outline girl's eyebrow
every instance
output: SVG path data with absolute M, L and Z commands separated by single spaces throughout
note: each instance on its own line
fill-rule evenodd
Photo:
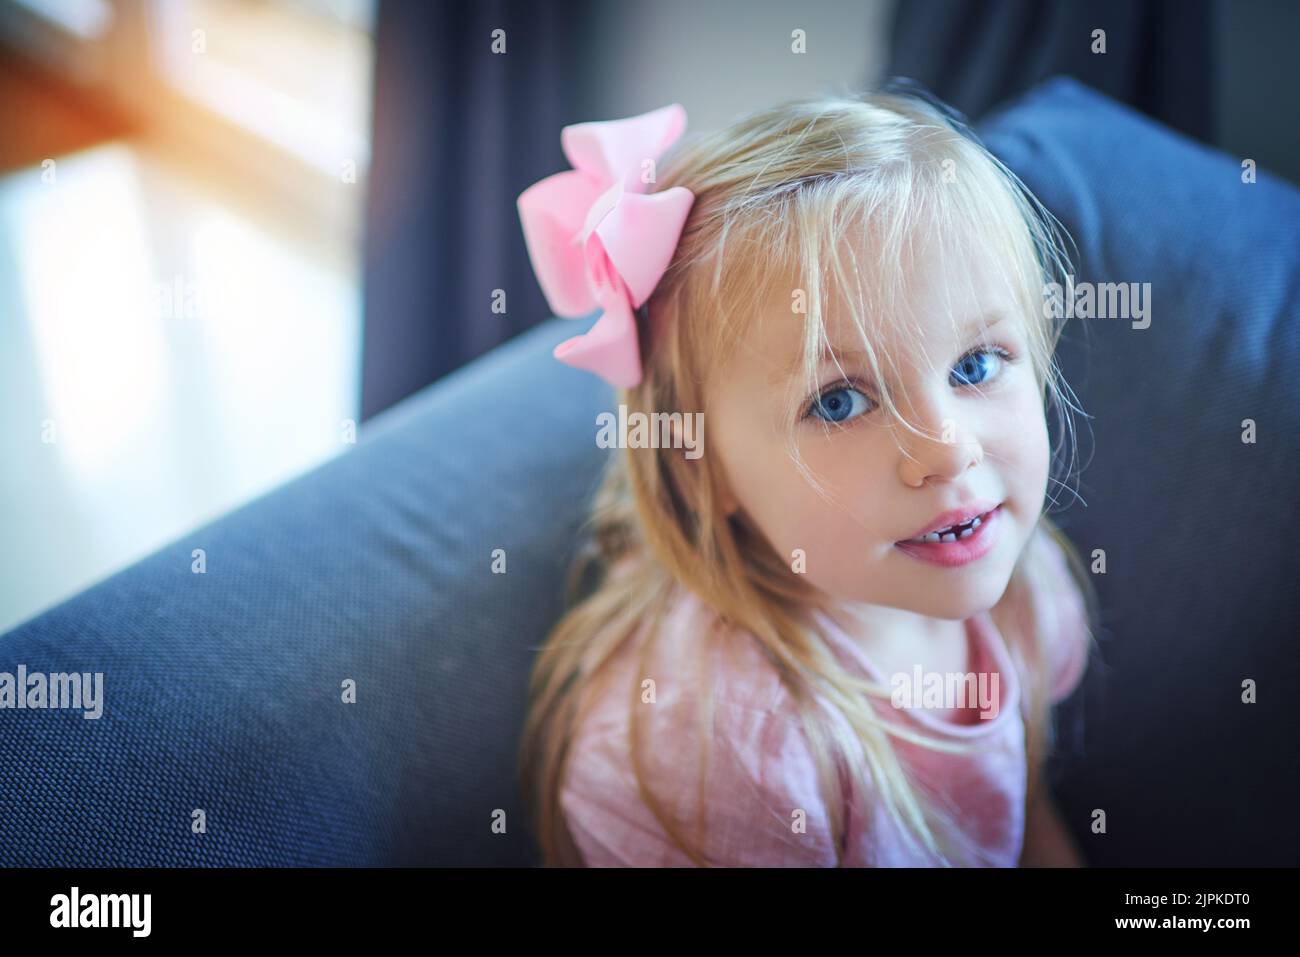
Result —
M 847 359 L 867 359 L 867 353 L 863 350 L 856 348 L 850 348 L 841 350 L 823 351 L 817 362 L 817 369 L 837 358 L 843 363 Z M 780 368 L 768 379 L 769 385 L 775 385 L 787 382 L 801 365 L 801 356 L 796 353 L 791 362 Z
M 973 340 L 1009 320 L 1011 316 L 1004 312 L 998 311 L 976 316 L 963 328 L 963 341 Z M 842 363 L 846 360 L 865 359 L 869 356 L 866 351 L 855 347 L 842 349 L 823 350 L 817 362 L 818 369 L 836 358 Z M 780 368 L 768 379 L 769 386 L 787 382 L 800 365 L 801 356 L 796 353 L 791 362 Z

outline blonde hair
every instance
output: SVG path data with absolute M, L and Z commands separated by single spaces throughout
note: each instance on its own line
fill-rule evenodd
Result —
M 686 186 L 696 197 L 670 267 L 639 315 L 644 380 L 616 398 L 631 411 L 702 411 L 708 378 L 729 356 L 774 288 L 787 297 L 792 265 L 806 294 L 803 336 L 803 395 L 815 394 L 818 350 L 827 341 L 823 302 L 831 287 L 855 291 L 853 318 L 879 384 L 890 361 L 872 349 L 863 315 L 893 316 L 902 305 L 898 264 L 919 222 L 943 236 L 974 225 L 1007 267 L 1003 277 L 1023 310 L 1032 366 L 1043 393 L 1063 427 L 1052 460 L 1068 474 L 1060 450 L 1073 442 L 1072 401 L 1052 357 L 1061 326 L 1042 309 L 1042 287 L 1069 272 L 1062 230 L 1020 182 L 967 131 L 922 97 L 901 92 L 804 98 L 750 114 L 712 135 L 689 137 L 666 159 L 656 189 Z M 727 480 L 715 455 L 692 461 L 670 448 L 625 449 L 610 459 L 590 521 L 591 537 L 573 570 L 572 590 L 594 573 L 598 584 L 556 624 L 536 661 L 521 745 L 520 774 L 546 865 L 582 863 L 558 804 L 570 739 L 599 688 L 603 665 L 644 629 L 643 663 L 677 584 L 691 589 L 727 624 L 755 640 L 789 692 L 817 763 L 837 849 L 843 846 L 845 793 L 835 763 L 847 768 L 850 780 L 868 780 L 904 832 L 944 864 L 971 863 L 949 814 L 919 794 L 889 740 L 899 736 L 939 750 L 964 751 L 973 746 L 933 739 L 879 718 L 870 698 L 888 698 L 890 690 L 850 673 L 837 662 L 813 624 L 810 610 L 829 608 L 828 598 L 789 567 L 742 511 L 726 516 L 719 501 Z M 1027 680 L 1029 785 L 1032 789 L 1051 737 L 1045 654 L 1035 630 L 1006 611 L 1017 600 L 1038 601 L 1036 568 L 1022 556 L 994 616 Z M 650 789 L 639 747 L 638 708 L 632 707 L 631 756 L 642 797 L 673 842 L 698 864 L 710 864 Z M 1039 522 L 1062 547 L 1092 619 L 1095 600 L 1081 560 L 1045 514 Z M 875 255 L 872 281 L 864 283 L 856 250 Z M 895 401 L 885 392 L 873 398 L 901 422 Z M 853 735 L 838 733 L 827 707 L 847 721 Z M 788 449 L 811 483 L 817 482 L 801 463 L 792 430 Z M 855 242 L 853 233 L 868 228 L 871 242 Z

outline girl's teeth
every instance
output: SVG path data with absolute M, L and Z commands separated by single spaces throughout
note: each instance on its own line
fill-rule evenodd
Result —
M 966 527 L 956 526 L 952 526 L 947 529 L 929 533 L 913 541 L 926 543 L 951 542 L 969 537 L 984 522 L 984 517 L 976 516 Z M 955 530 L 961 527 L 961 532 Z

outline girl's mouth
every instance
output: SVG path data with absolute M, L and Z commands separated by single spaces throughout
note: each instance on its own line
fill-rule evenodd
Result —
M 909 556 L 928 563 L 946 567 L 956 567 L 972 562 L 986 554 L 996 542 L 1001 529 L 1002 519 L 1002 504 L 959 525 L 947 527 L 917 538 L 897 542 L 895 546 Z

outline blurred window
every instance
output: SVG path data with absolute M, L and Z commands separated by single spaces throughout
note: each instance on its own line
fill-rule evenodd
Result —
M 149 6 L 150 53 L 161 81 L 195 106 L 211 111 L 332 176 L 338 176 L 341 163 L 353 160 L 361 170 L 368 162 L 369 33 L 374 0 L 241 0 L 154 0 Z
M 158 143 L 227 170 L 240 180 L 262 182 L 268 194 L 297 202 L 303 217 L 325 228 L 346 228 L 351 209 L 333 208 L 322 179 L 364 184 L 368 170 L 373 18 L 377 0 L 17 0 L 0 6 L 0 36 L 15 49 L 134 120 Z

